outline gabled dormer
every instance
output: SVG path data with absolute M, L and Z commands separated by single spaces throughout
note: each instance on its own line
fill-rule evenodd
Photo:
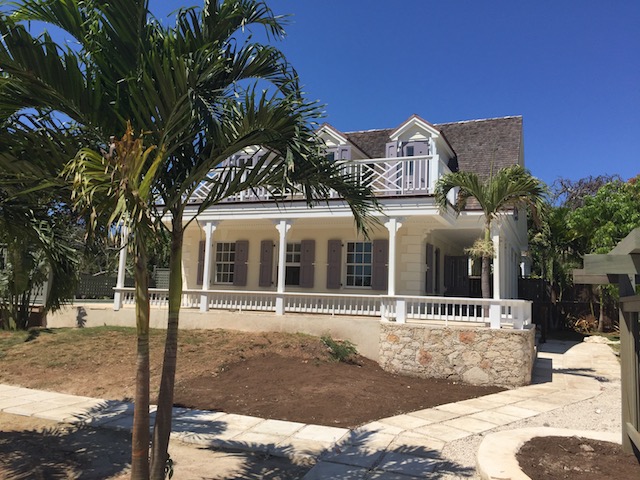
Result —
M 387 158 L 417 156 L 438 156 L 447 163 L 455 157 L 455 152 L 440 130 L 417 115 L 414 115 L 404 122 L 389 135 L 389 140 L 386 145 L 385 155 Z
M 359 148 L 352 144 L 344 134 L 325 122 L 318 130 L 316 134 L 325 145 L 325 149 L 327 156 L 330 160 L 354 160 L 366 158 L 368 157 Z

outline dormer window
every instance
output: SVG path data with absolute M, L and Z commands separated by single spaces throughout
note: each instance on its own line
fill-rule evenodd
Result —
M 405 156 L 414 156 L 414 147 L 412 144 L 411 146 L 407 146 L 405 150 Z
M 341 160 L 351 160 L 351 149 L 349 145 L 344 145 L 346 146 L 330 147 L 325 150 L 325 155 L 327 159 L 331 162 Z

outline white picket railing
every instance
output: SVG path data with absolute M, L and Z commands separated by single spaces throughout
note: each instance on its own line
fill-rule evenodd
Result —
M 441 322 L 445 325 L 454 322 L 487 324 L 493 328 L 510 327 L 521 330 L 531 324 L 531 301 L 508 299 L 499 300 L 490 299 L 455 297 L 361 295 L 312 294 L 291 292 L 279 293 L 268 291 L 194 290 L 183 290 L 181 306 L 185 308 L 197 308 L 202 311 L 213 310 L 253 311 L 273 312 L 279 314 L 291 313 L 378 317 L 388 321 L 405 322 Z M 113 309 L 119 310 L 123 305 L 135 305 L 134 288 L 116 288 L 116 298 Z M 152 306 L 163 307 L 168 306 L 168 289 L 150 289 L 150 301 Z
M 437 180 L 444 174 L 451 171 L 438 157 L 429 156 L 421 156 L 359 160 L 340 162 L 345 172 L 363 180 L 365 184 L 370 186 L 374 195 L 381 196 L 433 194 Z M 264 187 L 258 187 L 225 198 L 224 202 L 232 202 L 282 200 L 288 200 L 302 198 L 302 194 L 287 192 L 275 192 Z M 219 176 L 229 174 L 229 166 L 210 170 L 206 180 L 200 184 L 191 197 L 191 201 L 196 202 L 203 201 L 211 190 L 211 184 L 215 182 Z M 330 191 L 330 198 L 340 198 L 336 191 Z

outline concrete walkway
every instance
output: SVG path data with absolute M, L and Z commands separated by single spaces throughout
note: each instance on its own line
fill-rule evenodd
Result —
M 351 430 L 215 412 L 180 409 L 175 409 L 172 436 L 184 442 L 217 448 L 257 452 L 289 458 L 294 462 L 315 465 L 304 478 L 308 480 L 332 478 L 339 479 L 395 479 L 428 478 L 432 476 L 469 477 L 474 475 L 474 471 L 443 458 L 441 452 L 446 443 L 480 433 L 599 395 L 601 382 L 620 378 L 619 363 L 609 347 L 605 344 L 558 342 L 552 341 L 542 345 L 535 365 L 532 385 L 482 397 L 381 419 Z M 98 427 L 131 430 L 134 408 L 130 403 L 97 399 L 23 388 L 0 384 L 0 411 L 70 423 L 81 423 Z

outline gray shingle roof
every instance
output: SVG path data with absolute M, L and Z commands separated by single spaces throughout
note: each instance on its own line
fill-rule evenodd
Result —
M 501 118 L 485 119 L 439 124 L 433 124 L 437 129 L 441 131 L 456 153 L 459 169 L 465 171 L 473 171 L 482 176 L 486 176 L 490 173 L 492 164 L 494 171 L 509 165 L 523 163 L 522 148 L 522 116 L 511 116 Z M 348 139 L 356 146 L 372 158 L 380 158 L 385 156 L 385 146 L 391 133 L 394 129 L 375 130 L 345 133 Z

